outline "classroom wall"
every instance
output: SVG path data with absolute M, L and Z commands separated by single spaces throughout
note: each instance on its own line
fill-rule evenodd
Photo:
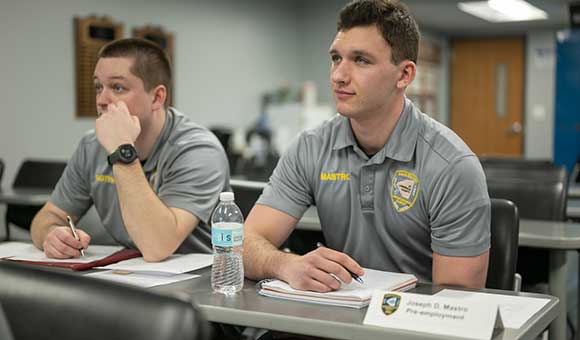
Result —
M 555 88 L 555 31 L 536 31 L 527 34 L 526 45 L 526 71 L 525 94 L 524 135 L 524 158 L 539 159 L 553 159 L 554 108 Z
M 293 2 L 274 2 L 263 0 L 167 0 L 163 1 L 143 0 L 51 0 L 4 1 L 0 6 L 0 72 L 3 80 L 0 84 L 0 101 L 3 110 L 0 125 L 0 157 L 7 163 L 2 185 L 10 185 L 20 160 L 27 157 L 68 158 L 85 131 L 93 127 L 93 119 L 75 119 L 74 74 L 74 43 L 73 20 L 74 15 L 105 14 L 125 24 L 125 36 L 129 36 L 133 27 L 146 24 L 162 25 L 167 30 L 175 33 L 176 44 L 175 59 L 175 102 L 177 107 L 198 122 L 205 125 L 224 124 L 231 126 L 247 126 L 258 115 L 260 94 L 283 82 L 298 83 L 301 77 L 297 9 Z

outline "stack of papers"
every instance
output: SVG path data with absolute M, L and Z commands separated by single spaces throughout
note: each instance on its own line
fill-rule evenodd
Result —
M 368 305 L 371 299 L 374 290 L 405 291 L 416 287 L 417 279 L 414 275 L 381 271 L 369 269 L 365 269 L 365 275 L 361 277 L 364 281 L 364 285 L 353 280 L 350 284 L 343 284 L 339 290 L 327 293 L 323 293 L 293 289 L 285 282 L 278 280 L 264 280 L 259 283 L 258 290 L 259 294 L 270 297 L 322 304 L 348 307 L 353 308 L 362 308 Z
M 199 277 L 199 275 L 183 274 L 212 265 L 214 257 L 210 254 L 174 254 L 165 260 L 160 262 L 147 262 L 141 257 L 120 262 L 103 267 L 98 268 L 109 270 L 87 274 L 86 276 L 148 288 L 156 286 L 168 284 Z

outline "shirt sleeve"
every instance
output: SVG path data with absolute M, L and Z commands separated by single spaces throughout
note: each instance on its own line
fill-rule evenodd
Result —
M 312 162 L 308 159 L 312 154 L 312 150 L 307 149 L 313 145 L 308 145 L 306 136 L 303 134 L 296 138 L 284 154 L 280 159 L 269 181 L 257 203 L 268 206 L 300 219 L 309 206 L 313 204 L 313 198 L 308 179 L 308 169 Z
M 88 159 L 84 140 L 81 140 L 77 148 L 68 162 L 63 173 L 51 195 L 49 201 L 69 214 L 78 217 L 83 216 L 93 203 L 90 193 L 90 169 L 86 168 L 93 163 Z
M 444 256 L 478 256 L 490 248 L 490 234 L 491 206 L 484 173 L 478 160 L 475 156 L 467 156 L 449 164 L 440 174 L 434 184 L 430 199 L 429 210 L 431 229 L 431 246 L 433 251 Z
M 164 171 L 162 182 L 158 190 L 158 197 L 169 207 L 179 208 L 191 212 L 202 222 L 207 223 L 219 199 L 219 194 L 228 186 L 229 176 L 229 167 L 227 159 L 222 149 L 215 145 L 209 143 L 201 145 L 188 145 L 180 148 L 177 156 L 173 158 Z

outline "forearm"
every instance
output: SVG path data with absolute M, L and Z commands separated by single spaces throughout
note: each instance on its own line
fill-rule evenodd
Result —
M 140 163 L 136 161 L 128 165 L 117 164 L 113 166 L 113 171 L 123 219 L 127 231 L 146 261 L 160 261 L 171 255 L 183 240 L 178 234 L 176 217 L 173 213 L 158 197 L 151 188 L 143 172 Z
M 298 255 L 282 252 L 272 243 L 260 235 L 253 233 L 246 233 L 244 243 L 244 268 L 245 276 L 251 279 L 258 280 L 266 278 L 277 278 L 282 279 L 281 269 L 284 267 L 284 263 L 293 257 L 298 257 Z
M 47 235 L 52 229 L 58 225 L 66 225 L 66 221 L 64 220 L 58 215 L 48 210 L 45 206 L 37 213 L 33 220 L 31 224 L 31 237 L 33 242 L 36 247 L 42 250 L 44 241 Z

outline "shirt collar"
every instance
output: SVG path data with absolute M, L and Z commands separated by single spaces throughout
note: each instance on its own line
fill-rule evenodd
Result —
M 143 167 L 144 172 L 148 172 L 152 171 L 156 168 L 159 156 L 163 145 L 167 140 L 169 136 L 173 125 L 174 115 L 173 108 L 169 107 L 167 110 L 166 118 L 162 130 L 157 139 Z
M 403 162 L 407 162 L 411 160 L 413 156 L 418 136 L 418 130 L 417 121 L 413 116 L 417 114 L 416 109 L 411 101 L 405 97 L 404 107 L 400 117 L 385 146 L 378 153 L 373 156 L 373 161 L 377 163 L 383 163 L 385 158 L 389 158 Z M 356 140 L 353 134 L 349 119 L 345 117 L 341 116 L 337 129 L 333 150 L 337 150 L 352 146 L 357 146 Z

